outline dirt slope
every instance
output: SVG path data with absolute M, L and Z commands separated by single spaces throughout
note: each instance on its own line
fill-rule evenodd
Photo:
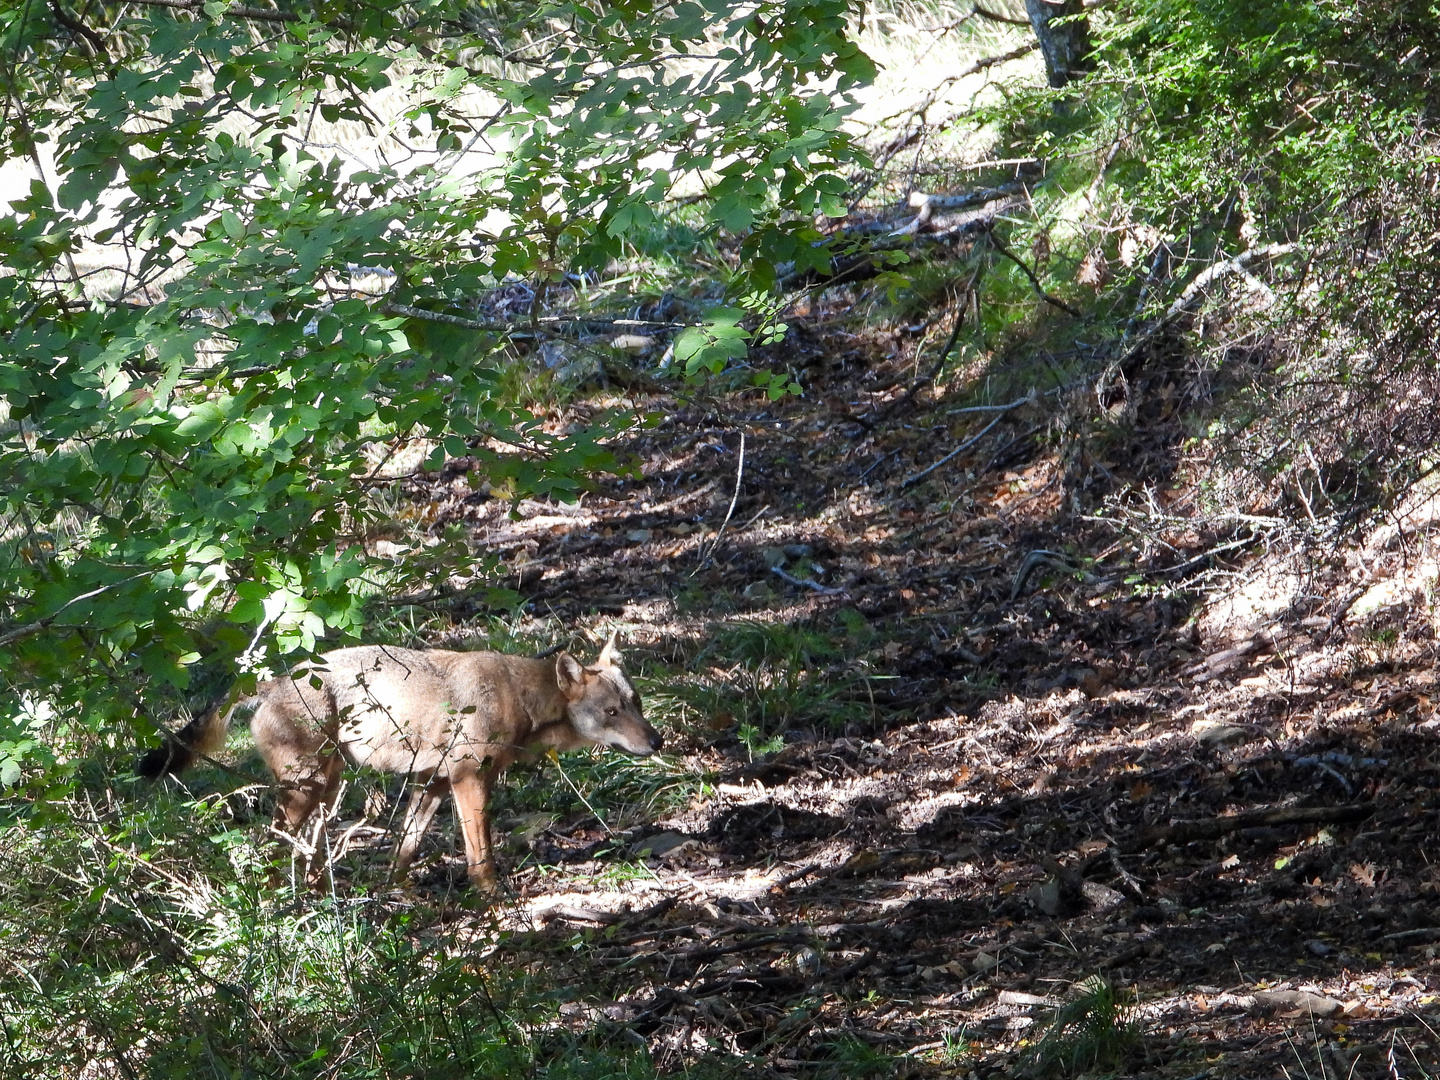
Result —
M 787 361 L 805 369 L 806 396 L 777 404 L 732 397 L 685 403 L 634 389 L 615 400 L 667 419 L 626 442 L 640 476 L 605 482 L 576 508 L 522 503 L 517 519 L 468 484 L 463 461 L 411 485 L 437 526 L 460 521 L 507 559 L 535 617 L 551 627 L 624 627 L 646 687 L 669 687 L 672 760 L 708 780 L 687 804 L 610 834 L 587 812 L 551 815 L 512 847 L 504 952 L 570 989 L 561 1013 L 573 1028 L 644 1043 L 667 1068 L 736 1053 L 767 1073 L 998 1075 L 1028 1062 L 1055 1006 L 1097 972 L 1130 1001 L 1139 1039 L 1100 1071 L 1180 1077 L 1434 1075 L 1440 1038 L 1440 871 L 1435 868 L 1440 747 L 1433 707 L 1435 641 L 1425 590 L 1407 592 L 1424 532 L 1349 551 L 1305 552 L 1299 565 L 1227 537 L 1194 510 L 1195 472 L 1182 461 L 1184 376 L 1157 368 L 1132 386 L 1128 420 L 1101 426 L 1071 389 L 984 401 L 969 382 L 934 388 L 915 376 L 920 327 L 862 340 L 815 324 L 792 333 Z M 725 654 L 745 623 L 794 626 L 831 645 L 790 689 L 816 703 L 785 718 L 748 709 L 801 653 L 769 659 L 770 683 L 732 681 L 755 656 Z M 1106 500 L 1149 488 L 1173 522 L 1155 543 L 1095 518 Z M 1249 609 L 1205 607 L 1201 590 L 1176 588 L 1206 571 L 1208 589 L 1250 580 Z M 1384 582 L 1394 595 L 1362 619 L 1351 605 Z M 465 596 L 441 598 L 464 638 Z M 512 822 L 523 824 L 524 797 L 507 792 Z M 1289 588 L 1254 601 L 1276 574 Z M 748 747 L 732 719 L 752 721 Z M 442 865 L 429 888 L 454 880 Z

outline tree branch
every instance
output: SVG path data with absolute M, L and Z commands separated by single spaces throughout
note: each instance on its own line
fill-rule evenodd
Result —
M 0 634 L 0 648 L 43 630 L 52 624 L 65 610 L 77 604 L 144 577 L 151 576 L 155 571 L 148 570 L 71 598 L 53 613 L 40 619 L 11 629 Z
M 1298 251 L 1299 245 L 1292 243 L 1276 243 L 1251 248 L 1230 259 L 1215 264 L 1202 271 L 1171 305 L 1167 310 L 1162 323 L 1171 321 L 1192 305 L 1199 297 L 1202 291 L 1219 278 L 1231 273 L 1243 272 L 1251 263 L 1263 259 L 1271 259 Z
M 85 40 L 98 58 L 109 59 L 104 39 L 99 33 L 87 26 L 83 22 L 64 11 L 58 0 L 51 0 L 50 7 L 53 16 L 60 25 Z

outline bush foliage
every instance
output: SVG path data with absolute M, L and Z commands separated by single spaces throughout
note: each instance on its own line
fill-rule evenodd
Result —
M 398 5 L 96 5 L 73 17 L 60 6 L 12 5 L 0 11 L 7 103 L 0 144 L 7 159 L 31 162 L 38 178 L 0 219 L 0 395 L 7 413 L 0 434 L 0 711 L 13 730 L 0 746 L 6 782 L 38 759 L 30 726 L 57 721 L 95 730 L 172 715 L 199 659 L 242 656 L 242 668 L 359 630 L 366 594 L 403 585 L 406 567 L 372 559 L 365 544 L 374 488 L 394 455 L 418 446 L 422 465 L 468 454 L 502 492 L 571 498 L 588 472 L 618 466 L 603 442 L 614 422 L 557 434 L 526 409 L 495 363 L 517 340 L 543 337 L 542 298 L 603 267 L 651 229 L 679 186 L 704 191 L 704 227 L 744 234 L 743 266 L 731 286 L 742 297 L 766 286 L 777 262 L 804 257 L 817 237 L 812 217 L 843 212 L 841 166 L 859 153 L 839 127 L 849 91 L 870 76 L 869 62 L 846 37 L 845 0 L 787 3 L 480 4 L 424 1 Z M 722 365 L 746 333 L 725 312 L 680 343 L 692 368 Z M 484 302 L 504 285 L 528 295 L 517 314 Z M 475 572 L 453 551 L 449 573 Z

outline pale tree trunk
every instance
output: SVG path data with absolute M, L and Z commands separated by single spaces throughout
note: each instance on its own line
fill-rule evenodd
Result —
M 1043 55 L 1049 83 L 1054 88 L 1064 87 L 1074 78 L 1088 69 L 1091 49 L 1088 26 L 1081 0 L 1025 0 L 1026 10 Z M 1056 20 L 1073 16 L 1080 17 L 1057 24 Z

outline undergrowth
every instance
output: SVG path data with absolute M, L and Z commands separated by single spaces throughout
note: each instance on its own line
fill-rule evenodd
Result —
M 1068 999 L 1044 1021 L 1041 1037 L 1033 1043 L 1027 1056 L 1027 1071 L 1032 1075 L 1078 1076 L 1098 1069 L 1114 1071 L 1125 1065 L 1139 1044 L 1141 1032 L 1134 1010 L 1108 980 L 1096 975 L 1077 983 Z
M 669 683 L 661 686 L 647 699 L 660 717 L 667 717 L 678 726 L 713 734 L 732 729 L 750 734 L 741 738 L 754 749 L 762 745 L 778 749 L 771 741 L 797 729 L 810 729 L 834 735 L 873 716 L 867 669 L 862 656 L 872 638 L 862 618 L 854 611 L 841 615 L 838 627 L 803 626 L 789 623 L 739 620 L 713 624 L 699 649 Z
M 593 1043 L 571 1035 L 556 1019 L 564 996 L 524 972 L 491 962 L 496 932 L 448 921 L 443 907 L 415 906 L 393 896 L 296 893 L 284 883 L 267 842 L 250 830 L 225 829 L 223 803 L 212 798 L 188 804 L 185 827 L 173 808 L 113 799 L 108 804 L 67 802 L 45 808 L 43 820 L 5 829 L 0 857 L 0 993 L 0 1073 L 7 1077 L 92 1078 L 377 1077 L 458 1078 L 527 1075 L 556 1078 L 651 1077 L 656 1071 L 645 1050 Z

